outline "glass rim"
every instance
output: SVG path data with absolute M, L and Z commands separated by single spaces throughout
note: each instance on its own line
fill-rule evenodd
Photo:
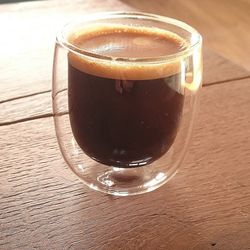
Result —
M 202 42 L 202 37 L 198 31 L 194 28 L 186 23 L 176 19 L 150 13 L 133 11 L 113 11 L 111 12 L 98 12 L 86 15 L 73 21 L 66 23 L 56 37 L 56 42 L 63 47 L 69 51 L 80 56 L 85 56 L 89 58 L 102 60 L 107 61 L 124 62 L 135 63 L 139 62 L 150 63 L 171 61 L 180 59 L 189 56 L 197 47 L 201 46 Z M 175 53 L 164 56 L 160 56 L 143 58 L 135 58 L 121 57 L 107 56 L 81 49 L 69 42 L 65 36 L 64 37 L 64 32 L 66 28 L 72 25 L 76 25 L 84 22 L 85 21 L 95 21 L 109 19 L 114 19 L 117 18 L 126 18 L 148 20 L 157 21 L 163 23 L 172 25 L 182 29 L 193 35 L 197 36 L 193 44 L 191 44 L 186 48 Z

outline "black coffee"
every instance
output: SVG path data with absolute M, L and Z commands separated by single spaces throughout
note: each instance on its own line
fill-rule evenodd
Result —
M 68 73 L 69 89 L 69 112 L 71 125 L 74 137 L 83 151 L 92 158 L 101 163 L 118 167 L 132 167 L 141 166 L 152 162 L 160 157 L 168 151 L 175 139 L 177 132 L 182 112 L 184 96 L 178 92 L 181 80 L 179 70 L 166 68 L 161 65 L 152 67 L 146 66 L 144 70 L 137 66 L 122 64 L 113 65 L 99 63 L 95 61 L 90 63 L 85 59 L 69 55 Z M 156 34 L 123 30 L 119 32 L 107 29 L 100 32 L 94 32 L 87 36 L 76 37 L 74 41 L 77 45 L 89 51 L 109 56 L 132 57 L 149 57 L 154 54 L 158 56 L 165 55 L 179 49 L 181 41 L 175 40 L 170 37 Z

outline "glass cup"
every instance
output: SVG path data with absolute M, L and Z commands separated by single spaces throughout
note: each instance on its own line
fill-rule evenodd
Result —
M 197 105 L 197 99 L 202 79 L 202 39 L 200 34 L 190 26 L 178 20 L 151 14 L 135 12 L 109 12 L 94 14 L 66 25 L 57 36 L 54 56 L 52 93 L 54 121 L 57 138 L 61 152 L 70 169 L 90 188 L 113 195 L 124 196 L 139 194 L 154 190 L 168 181 L 176 172 L 183 160 L 190 141 Z M 86 40 L 91 32 L 100 34 L 107 33 L 120 33 L 122 41 L 131 35 L 139 34 L 130 45 L 145 52 L 138 56 L 126 52 L 121 55 L 105 55 L 99 51 L 98 42 Z M 173 45 L 178 45 L 176 49 L 163 55 L 158 53 L 160 47 L 153 45 L 164 37 Z M 148 44 L 144 39 L 145 34 L 155 40 Z M 110 46 L 110 39 L 106 40 L 105 48 Z M 89 42 L 91 49 L 84 47 Z M 143 45 L 148 49 L 142 50 Z

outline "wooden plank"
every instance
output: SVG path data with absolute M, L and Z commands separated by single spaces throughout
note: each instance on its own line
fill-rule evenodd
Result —
M 18 98 L 11 101 L 4 102 L 0 103 L 0 126 L 3 125 L 8 125 L 14 123 L 36 118 L 36 117 L 47 116 L 52 116 L 52 104 L 51 91 L 40 94 L 37 94 L 33 95 L 23 98 Z
M 68 169 L 61 156 L 56 142 L 52 118 L 40 119 L 32 121 L 0 127 L 0 145 L 1 153 L 0 166 L 0 249 L 94 249 L 169 249 L 173 250 L 190 249 L 215 249 L 226 250 L 235 249 L 248 250 L 250 245 L 249 233 L 250 229 L 250 173 L 248 169 L 250 162 L 250 125 L 249 107 L 250 85 L 248 79 L 229 83 L 210 86 L 202 90 L 199 116 L 196 123 L 193 140 L 187 157 L 180 171 L 168 184 L 153 192 L 143 195 L 125 198 L 116 198 L 89 190 Z
M 44 91 L 44 92 L 32 94 L 23 98 L 15 98 L 9 101 L 0 101 L 0 126 L 7 125 L 14 123 L 21 122 L 32 119 L 36 119 L 42 117 L 52 116 L 52 106 L 51 91 Z M 227 67 L 228 63 L 223 59 L 219 61 L 220 57 L 217 57 L 217 63 L 211 68 L 206 67 L 206 71 L 205 72 L 209 79 L 209 73 L 213 71 L 218 71 L 227 72 L 227 70 L 230 70 L 230 67 Z M 222 83 L 224 82 L 219 80 L 223 78 L 223 74 L 215 74 L 214 81 L 218 75 L 218 80 L 219 81 L 210 82 L 203 84 L 206 86 L 217 83 Z M 208 54 L 211 59 L 213 54 Z M 246 80 L 250 81 L 250 77 L 246 78 Z M 234 69 L 229 72 L 234 72 Z M 230 84 L 230 82 L 227 83 Z
M 71 20 L 96 11 L 125 10 L 130 8 L 125 5 L 115 0 L 96 0 L 74 1 L 74 5 L 71 1 L 66 1 L 62 4 L 60 0 L 55 1 L 42 1 L 0 6 L 0 28 L 3 35 L 0 40 L 0 69 L 1 73 L 0 78 L 1 85 L 0 90 L 0 100 L 4 100 L 15 97 L 48 90 L 51 90 L 52 69 L 53 57 L 55 42 L 55 37 L 57 33 L 63 25 Z
M 74 18 L 77 18 L 85 14 L 97 11 L 112 10 L 127 10 L 131 8 L 119 1 L 111 0 L 104 1 L 96 0 L 74 1 L 73 5 L 71 1 L 67 1 L 63 4 L 58 1 L 43 1 L 6 5 L 0 5 L 0 28 L 3 35 L 0 40 L 0 83 L 0 101 L 5 101 L 14 98 L 51 90 L 52 67 L 54 44 L 56 34 L 63 24 Z M 210 83 L 249 76 L 250 73 L 220 57 L 205 49 L 205 57 L 204 55 L 205 66 L 204 83 Z
M 225 58 L 220 56 L 213 51 L 209 49 L 205 48 L 203 51 L 204 63 L 204 68 L 203 85 L 207 85 L 228 81 L 235 80 L 243 78 L 248 77 L 250 76 L 250 71 L 248 71 L 244 69 L 239 65 L 233 63 Z

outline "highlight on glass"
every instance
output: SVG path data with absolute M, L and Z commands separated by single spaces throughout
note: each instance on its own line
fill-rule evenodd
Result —
M 61 152 L 70 169 L 90 188 L 110 194 L 122 196 L 133 195 L 152 191 L 167 182 L 176 172 L 182 162 L 190 142 L 197 105 L 197 99 L 202 83 L 202 39 L 199 33 L 188 25 L 175 19 L 139 12 L 132 13 L 114 12 L 92 14 L 65 26 L 57 36 L 54 57 L 52 94 L 54 120 L 56 133 Z

